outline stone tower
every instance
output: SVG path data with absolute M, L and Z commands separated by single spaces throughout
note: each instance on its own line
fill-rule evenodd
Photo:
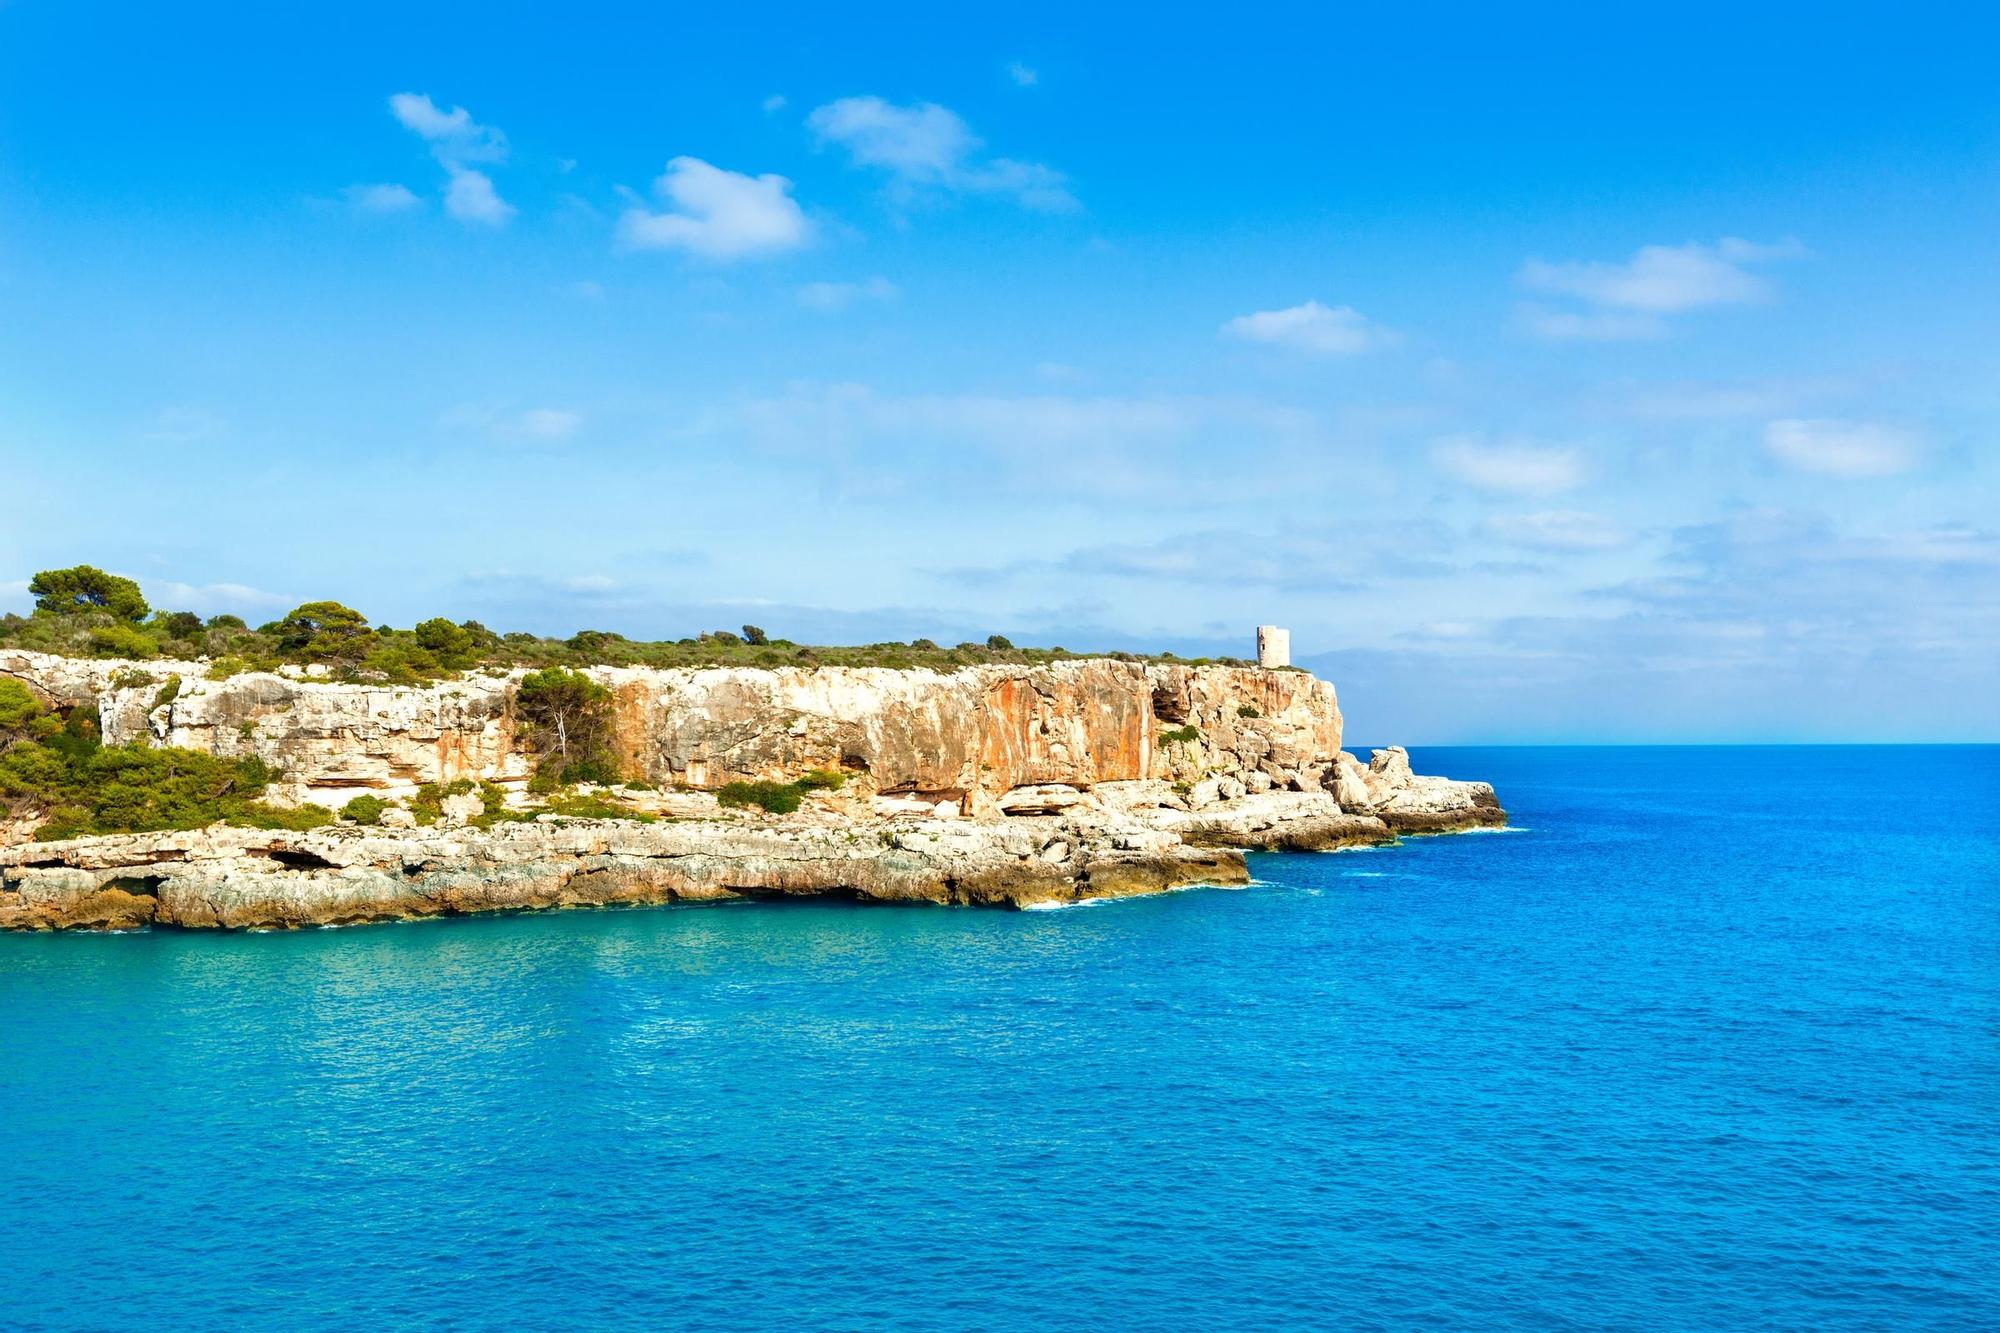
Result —
M 1259 625 L 1256 632 L 1258 666 L 1265 668 L 1288 667 L 1291 663 L 1289 630 L 1277 626 Z

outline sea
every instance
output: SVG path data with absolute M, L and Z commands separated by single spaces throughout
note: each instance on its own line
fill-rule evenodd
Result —
M 1253 855 L 1254 885 L 1029 913 L 803 902 L 550 913 L 283 933 L 0 936 L 0 1326 L 10 1329 L 447 1330 L 2000 1329 L 2000 747 L 1926 747 L 1417 749 L 1417 770 L 1495 782 L 1514 827 L 1345 853 Z

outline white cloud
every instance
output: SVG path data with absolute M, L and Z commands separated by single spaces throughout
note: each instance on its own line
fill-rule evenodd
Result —
M 1574 510 L 1552 510 L 1535 513 L 1495 516 L 1487 520 L 1483 526 L 1485 533 L 1509 544 L 1543 550 L 1601 550 L 1622 546 L 1630 540 L 1630 536 L 1602 515 Z
M 799 303 L 807 308 L 827 312 L 836 312 L 862 301 L 885 302 L 895 300 L 900 294 L 899 289 L 885 278 L 877 276 L 858 282 L 819 281 L 805 284 L 798 289 L 797 296 Z
M 1521 327 L 1535 336 L 1554 341 L 1625 341 L 1657 339 L 1668 333 L 1667 325 L 1655 314 L 1614 311 L 1581 312 L 1550 309 L 1539 305 L 1525 304 L 1518 311 L 1518 321 Z
M 1033 87 L 1038 81 L 1038 71 L 1017 60 L 1010 62 L 1007 68 L 1008 75 L 1018 87 Z
M 773 114 L 785 108 L 789 101 L 783 94 L 774 94 L 763 99 L 761 107 L 766 114 Z
M 428 95 L 404 92 L 392 95 L 388 100 L 391 112 L 401 124 L 427 141 L 440 161 L 448 165 L 469 162 L 500 162 L 506 159 L 508 148 L 505 136 L 499 130 L 476 123 L 464 107 L 454 106 L 448 111 L 441 110 Z
M 448 213 L 461 221 L 490 226 L 504 225 L 518 210 L 500 197 L 490 178 L 482 172 L 470 168 L 448 167 L 449 181 L 445 196 L 445 206 Z
M 655 213 L 639 206 L 628 210 L 621 219 L 618 233 L 624 245 L 638 249 L 681 249 L 705 259 L 722 262 L 778 253 L 803 247 L 810 237 L 810 224 L 790 193 L 791 181 L 774 173 L 754 177 L 722 169 L 694 157 L 672 158 L 665 173 L 655 181 L 656 191 L 673 206 L 673 211 Z
M 1658 338 L 1670 331 L 1663 317 L 1711 307 L 1755 303 L 1770 299 L 1775 287 L 1753 266 L 1803 256 L 1806 249 L 1793 239 L 1769 246 L 1733 237 L 1710 244 L 1692 242 L 1677 246 L 1644 246 L 1624 262 L 1527 260 L 1517 274 L 1517 282 L 1525 289 L 1575 299 L 1583 310 L 1549 309 L 1534 305 L 1523 306 L 1517 319 L 1530 334 L 1554 340 L 1597 341 Z
M 351 208 L 358 212 L 379 215 L 397 214 L 419 207 L 422 202 L 415 193 L 400 183 L 354 184 L 342 192 Z
M 1025 207 L 1047 211 L 1066 211 L 1079 207 L 1062 174 L 1042 164 L 982 156 L 983 143 L 955 112 L 931 102 L 900 106 L 872 95 L 840 99 L 814 109 L 806 123 L 822 141 L 841 144 L 855 164 L 887 171 L 905 194 L 927 189 L 1011 196 Z
M 1765 446 L 1772 455 L 1795 469 L 1839 478 L 1861 478 L 1887 476 L 1909 471 L 1917 465 L 1922 450 L 1919 441 L 1910 432 L 1884 424 L 1823 419 L 1788 418 L 1769 422 L 1765 432 Z
M 1329 308 L 1312 299 L 1303 304 L 1282 310 L 1259 312 L 1230 319 L 1220 328 L 1223 335 L 1241 340 L 1281 346 L 1321 356 L 1353 355 L 1395 342 L 1395 336 L 1348 306 Z
M 1459 439 L 1442 442 L 1433 452 L 1433 458 L 1446 472 L 1479 490 L 1521 495 L 1552 494 L 1573 490 L 1582 484 L 1585 473 L 1582 459 L 1575 449 L 1508 442 L 1490 444 L 1474 439 Z
M 424 139 L 448 177 L 443 197 L 446 212 L 458 221 L 485 226 L 503 226 L 518 211 L 501 197 L 489 175 L 466 164 L 505 162 L 509 149 L 505 136 L 496 129 L 476 123 L 466 109 L 456 105 L 444 111 L 426 94 L 404 92 L 392 95 L 388 100 L 391 112 L 402 125 Z M 370 196 L 374 211 L 399 211 L 414 205 L 416 196 L 399 185 L 355 188 L 387 192 Z M 349 191 L 350 202 L 359 207 L 368 206 Z
M 1598 261 L 1553 263 L 1533 258 L 1523 265 L 1518 280 L 1529 289 L 1574 297 L 1591 305 L 1659 313 L 1674 313 L 1711 306 L 1766 300 L 1772 290 L 1768 281 L 1745 266 L 1804 254 L 1796 240 L 1767 246 L 1730 237 L 1713 244 L 1690 243 L 1679 246 L 1645 246 L 1623 264 Z

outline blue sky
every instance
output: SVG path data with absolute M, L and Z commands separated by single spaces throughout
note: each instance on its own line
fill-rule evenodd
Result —
M 1997 333 L 2000 112 L 1989 59 L 2000 25 L 1965 6 L 1700 6 L 1625 15 L 1597 6 L 1319 6 L 1257 10 L 883 7 L 869 24 L 819 6 L 670 14 L 652 6 L 325 7 L 11 2 L 0 9 L 0 609 L 23 609 L 32 570 L 89 559 L 140 578 L 158 604 L 266 618 L 307 597 L 335 596 L 390 624 L 443 612 L 503 627 L 670 637 L 751 620 L 793 639 L 968 638 L 1246 653 L 1255 622 L 1290 624 L 1297 652 L 1339 684 L 1357 741 L 2000 739 L 2000 354 Z

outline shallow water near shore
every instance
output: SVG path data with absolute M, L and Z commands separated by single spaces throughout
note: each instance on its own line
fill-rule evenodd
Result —
M 9 1238 L 0 1327 L 860 1328 L 1993 1328 L 2000 1310 L 2000 747 L 1842 748 L 1420 749 L 1419 770 L 1493 781 L 1522 833 L 1425 838 L 1359 855 L 1253 855 L 1254 885 L 1036 913 L 804 903 L 547 914 L 282 934 L 0 935 L 0 1211 Z

